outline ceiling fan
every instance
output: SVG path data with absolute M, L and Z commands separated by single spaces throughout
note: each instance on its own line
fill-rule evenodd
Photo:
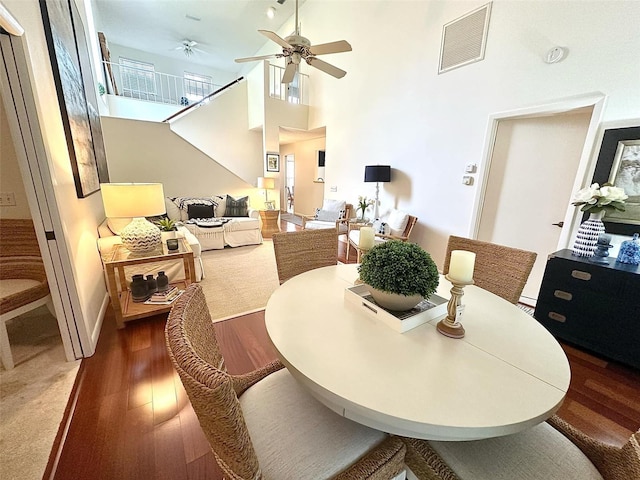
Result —
M 352 50 L 351 46 L 347 41 L 343 40 L 316 45 L 312 45 L 308 39 L 300 35 L 300 30 L 298 20 L 298 0 L 296 0 L 295 15 L 295 34 L 283 38 L 271 31 L 265 30 L 259 30 L 257 31 L 282 47 L 282 53 L 235 59 L 235 62 L 239 63 L 248 62 L 272 58 L 286 58 L 286 67 L 281 82 L 287 84 L 293 80 L 299 64 L 303 60 L 309 65 L 337 78 L 343 78 L 347 72 L 318 58 L 317 55 L 347 52 Z
M 202 50 L 196 47 L 198 44 L 198 42 L 186 39 L 184 39 L 179 46 L 173 50 L 182 50 L 188 58 L 196 52 L 207 53 Z

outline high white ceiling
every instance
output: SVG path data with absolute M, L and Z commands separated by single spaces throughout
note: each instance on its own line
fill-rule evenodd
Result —
M 285 0 L 282 5 L 276 0 L 95 0 L 95 11 L 99 27 L 104 32 L 108 42 L 172 58 L 185 60 L 184 51 L 175 49 L 186 39 L 198 42 L 197 48 L 207 53 L 196 51 L 188 60 L 192 62 L 231 72 L 239 72 L 241 65 L 234 62 L 235 58 L 253 56 L 268 40 L 256 31 L 260 29 L 276 31 L 295 13 L 295 0 Z M 270 20 L 266 15 L 266 9 L 271 6 L 276 9 L 276 16 Z M 279 51 L 279 47 L 274 43 L 273 53 Z M 299 0 L 301 6 L 306 0 Z

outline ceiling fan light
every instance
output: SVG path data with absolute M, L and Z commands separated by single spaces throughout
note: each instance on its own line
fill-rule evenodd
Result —
M 266 15 L 269 19 L 273 19 L 275 17 L 276 11 L 275 7 L 271 6 L 269 7 L 268 7 L 266 11 Z

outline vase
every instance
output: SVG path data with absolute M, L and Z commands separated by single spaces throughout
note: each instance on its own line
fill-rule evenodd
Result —
M 408 296 L 384 291 L 376 289 L 370 286 L 368 286 L 369 291 L 377 304 L 386 309 L 394 311 L 406 311 L 411 309 L 423 300 L 423 296 L 419 294 L 416 294 Z
M 130 283 L 130 287 L 132 298 L 134 302 L 143 302 L 147 300 L 149 296 L 148 289 L 148 285 L 143 275 L 141 274 L 137 274 L 132 276 L 132 282 Z
M 157 282 L 157 291 L 159 292 L 163 292 L 169 289 L 169 280 L 167 276 L 164 272 L 165 271 L 159 271 L 158 274 L 156 282 Z
M 592 257 L 597 247 L 598 236 L 606 232 L 602 219 L 606 211 L 602 210 L 602 211 L 590 214 L 589 218 L 584 222 L 579 227 L 576 239 L 574 243 L 572 254 L 575 256 L 584 257 Z
M 146 277 L 147 289 L 148 294 L 150 295 L 157 292 L 157 282 L 152 273 Z

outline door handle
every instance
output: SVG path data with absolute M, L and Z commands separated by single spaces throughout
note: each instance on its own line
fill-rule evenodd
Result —
M 564 223 L 563 221 L 559 221 L 561 222 L 554 223 L 551 225 L 557 226 L 561 228 L 563 227 Z

